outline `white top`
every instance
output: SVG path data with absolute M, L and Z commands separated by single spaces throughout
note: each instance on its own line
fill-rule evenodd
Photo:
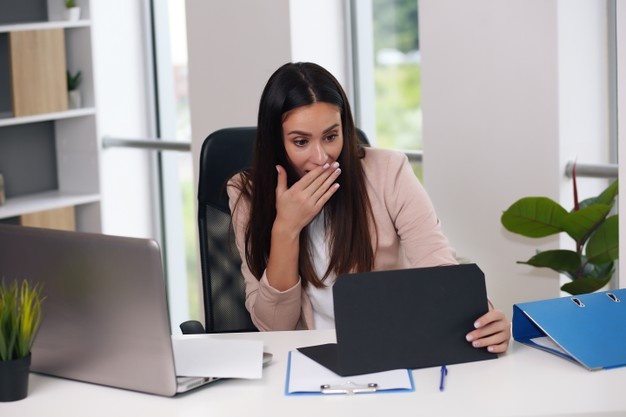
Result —
M 312 304 L 313 310 L 314 324 L 316 329 L 335 329 L 332 287 L 336 277 L 334 273 L 331 273 L 324 282 L 326 287 L 321 288 L 317 288 L 312 285 L 308 285 L 306 290 Z M 312 258 L 316 274 L 320 277 L 324 276 L 330 262 L 328 244 L 325 231 L 325 222 L 324 209 L 312 221 L 309 225 L 309 238 L 311 245 Z

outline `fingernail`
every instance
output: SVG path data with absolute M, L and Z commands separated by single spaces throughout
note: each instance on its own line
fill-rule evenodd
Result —
M 334 173 L 335 175 L 339 175 L 341 173 L 341 169 L 337 168 Z
M 467 334 L 466 336 L 466 340 L 469 342 L 473 341 L 471 340 L 473 339 L 471 334 Z
M 327 163 L 322 167 L 325 169 L 329 168 L 330 165 Z
M 476 341 L 472 343 L 473 347 L 480 347 L 480 343 L 477 341 Z
M 280 173 L 280 171 L 277 165 L 276 167 L 275 167 L 278 173 L 279 175 Z
M 480 323 L 481 322 L 478 321 L 474 322 L 474 326 L 475 328 L 479 328 L 480 327 Z
M 338 168 L 340 164 L 336 161 L 332 163 L 332 167 L 334 168 Z

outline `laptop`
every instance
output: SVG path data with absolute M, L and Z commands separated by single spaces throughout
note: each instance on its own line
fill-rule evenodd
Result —
M 165 396 L 173 396 L 212 382 L 219 378 L 181 377 L 176 375 L 160 246 L 155 240 L 5 225 L 0 225 L 0 276 L 9 281 L 26 278 L 33 282 L 42 282 L 46 298 L 43 304 L 43 320 L 32 349 L 31 371 L 39 373 Z
M 496 354 L 472 347 L 465 339 L 465 335 L 472 330 L 474 321 L 489 310 L 483 273 L 475 263 L 434 267 L 347 274 L 338 277 L 333 287 L 335 322 L 337 343 L 297 349 L 339 375 L 345 376 L 405 368 L 413 369 L 497 358 Z

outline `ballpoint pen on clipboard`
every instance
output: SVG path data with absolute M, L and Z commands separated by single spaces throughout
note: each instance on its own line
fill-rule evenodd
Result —
M 445 387 L 445 379 L 447 375 L 448 371 L 446 365 L 442 365 L 441 367 L 440 374 L 440 380 L 439 389 L 442 393 L 444 391 Z

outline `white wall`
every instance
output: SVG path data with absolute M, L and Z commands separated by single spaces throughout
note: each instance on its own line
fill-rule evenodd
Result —
M 91 0 L 91 13 L 93 24 L 92 38 L 93 46 L 98 135 L 126 138 L 145 138 L 151 136 L 148 101 L 151 96 L 146 76 L 149 72 L 145 65 L 147 47 L 144 37 L 143 2 L 123 0 Z M 151 172 L 152 155 L 148 152 L 132 149 L 111 148 L 101 151 L 101 177 L 103 232 L 107 234 L 146 237 L 156 237 L 155 225 L 156 221 Z
M 277 67 L 290 59 L 289 0 L 241 0 L 223 1 L 187 0 L 187 29 L 190 102 L 194 172 L 197 185 L 198 156 L 203 141 L 209 133 L 224 127 L 256 125 L 258 102 L 265 82 Z
M 607 159 L 606 52 L 606 22 L 604 2 L 585 0 L 475 0 L 471 2 L 456 0 L 422 0 L 420 4 L 424 132 L 425 185 L 442 220 L 445 231 L 460 254 L 478 263 L 486 274 L 489 293 L 494 302 L 510 315 L 512 303 L 558 296 L 560 283 L 555 272 L 515 264 L 516 260 L 528 260 L 536 249 L 558 248 L 558 238 L 528 239 L 509 234 L 500 224 L 501 212 L 519 198 L 531 195 L 545 195 L 561 202 L 567 209 L 571 208 L 571 180 L 564 177 L 566 161 L 577 158 L 582 163 L 607 163 Z M 581 196 L 605 186 L 606 182 L 581 180 Z
M 345 2 L 336 0 L 290 0 L 290 30 L 292 46 L 291 51 L 291 61 L 307 61 L 314 62 L 324 67 L 336 77 L 350 96 L 351 82 L 352 77 L 349 57 L 347 52 L 349 48 L 349 27 L 346 23 L 346 17 Z

